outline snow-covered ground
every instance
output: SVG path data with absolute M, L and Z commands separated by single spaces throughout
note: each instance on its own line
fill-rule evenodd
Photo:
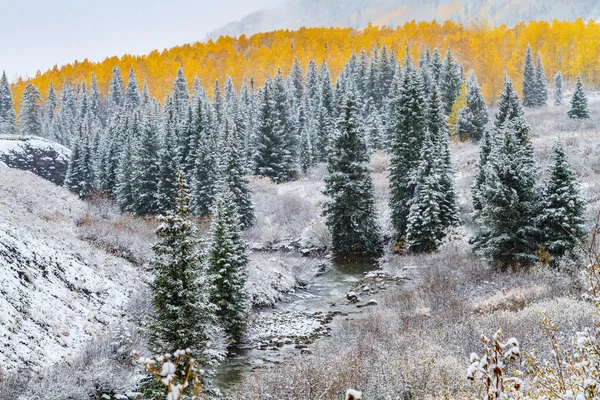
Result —
M 98 335 L 104 335 L 110 323 L 124 317 L 124 307 L 140 285 L 142 274 L 130 264 L 93 247 L 78 238 L 75 232 L 74 218 L 84 212 L 85 204 L 67 191 L 28 172 L 8 168 L 1 171 L 0 178 L 0 346 L 0 368 L 8 372 L 23 368 L 39 369 L 74 355 L 87 342 Z

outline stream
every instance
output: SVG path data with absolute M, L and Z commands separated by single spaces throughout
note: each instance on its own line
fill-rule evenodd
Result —
M 353 314 L 359 314 L 363 310 L 355 303 L 351 303 L 345 298 L 349 291 L 369 272 L 377 269 L 377 264 L 372 259 L 350 262 L 332 261 L 325 272 L 317 276 L 305 287 L 285 295 L 285 299 L 272 308 L 253 310 L 248 330 L 249 341 L 243 348 L 232 350 L 227 358 L 220 364 L 213 381 L 225 395 L 229 390 L 242 380 L 245 375 L 254 369 L 265 365 L 285 362 L 285 357 L 295 354 L 310 352 L 310 344 L 319 339 L 330 335 L 336 324 L 329 324 L 336 319 L 347 318 Z

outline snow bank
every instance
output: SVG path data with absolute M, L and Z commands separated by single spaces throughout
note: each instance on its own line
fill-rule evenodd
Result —
M 22 368 L 40 369 L 75 354 L 85 343 L 97 335 L 103 335 L 109 324 L 122 316 L 124 307 L 141 283 L 141 274 L 128 263 L 105 253 L 78 239 L 74 230 L 74 218 L 83 212 L 85 205 L 69 192 L 28 172 L 8 168 L 0 176 L 0 278 L 0 348 L 0 367 L 10 372 Z

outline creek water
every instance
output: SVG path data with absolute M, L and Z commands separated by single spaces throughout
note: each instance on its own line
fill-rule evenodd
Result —
M 346 304 L 346 293 L 360 280 L 364 273 L 377 269 L 377 263 L 373 260 L 359 260 L 357 261 L 332 261 L 323 273 L 313 278 L 306 287 L 297 290 L 293 293 L 286 294 L 284 300 L 278 303 L 272 308 L 254 310 L 253 313 L 258 313 L 262 317 L 273 317 L 276 321 L 279 316 L 288 313 L 310 313 L 321 312 L 325 313 L 335 310 L 350 315 L 362 312 L 353 304 Z M 302 352 L 292 344 L 287 344 L 275 349 L 261 350 L 253 348 L 249 349 L 234 349 L 220 365 L 214 378 L 214 382 L 219 388 L 225 394 L 255 368 L 272 363 L 285 363 L 286 357 Z M 335 324 L 330 324 L 332 329 L 332 335 L 335 335 Z

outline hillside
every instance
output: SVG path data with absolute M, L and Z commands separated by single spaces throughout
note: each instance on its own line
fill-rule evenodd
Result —
M 78 83 L 84 81 L 90 86 L 92 73 L 96 74 L 100 93 L 108 94 L 113 67 L 118 66 L 124 78 L 131 67 L 135 70 L 138 82 L 147 84 L 151 96 L 163 101 L 172 90 L 177 70 L 182 66 L 189 87 L 196 76 L 211 94 L 216 79 L 223 83 L 228 74 L 238 89 L 245 78 L 254 77 L 255 87 L 262 86 L 267 76 L 273 76 L 280 66 L 284 75 L 288 75 L 296 57 L 305 70 L 311 58 L 319 65 L 326 60 L 332 76 L 337 77 L 351 54 L 364 50 L 370 53 L 384 44 L 402 59 L 407 45 L 411 46 L 411 55 L 416 61 L 424 47 L 438 48 L 443 52 L 450 47 L 466 70 L 474 69 L 483 88 L 484 97 L 492 104 L 500 91 L 501 79 L 497 79 L 506 72 L 520 88 L 524 52 L 528 43 L 543 58 L 547 77 L 551 76 L 560 70 L 566 80 L 573 80 L 580 72 L 588 85 L 600 84 L 600 49 L 596 44 L 600 31 L 600 24 L 579 21 L 573 22 L 534 22 L 509 28 L 467 28 L 451 22 L 439 23 L 409 23 L 395 29 L 385 28 L 369 28 L 359 31 L 348 28 L 318 28 L 262 33 L 249 37 L 243 36 L 239 38 L 223 37 L 216 41 L 198 42 L 138 56 L 111 57 L 99 63 L 93 63 L 86 60 L 55 68 L 26 81 L 21 79 L 12 86 L 14 100 L 17 108 L 25 85 L 32 82 L 45 98 L 51 81 L 59 91 L 63 82 Z
M 222 36 L 237 36 L 281 29 L 297 29 L 301 27 L 346 27 L 362 29 L 370 23 L 374 25 L 396 27 L 412 20 L 425 21 L 437 20 L 442 22 L 448 20 L 469 24 L 474 22 L 491 24 L 498 26 L 502 24 L 512 26 L 520 22 L 527 22 L 533 20 L 543 20 L 550 21 L 554 19 L 567 20 L 600 18 L 600 7 L 596 1 L 582 1 L 574 2 L 562 0 L 556 1 L 544 0 L 524 1 L 504 0 L 339 0 L 330 1 L 308 0 L 291 0 L 274 8 L 253 13 L 238 21 L 232 22 L 210 33 L 207 38 L 216 39 Z
M 141 279 L 141 273 L 130 264 L 93 247 L 77 237 L 74 219 L 85 211 L 86 205 L 66 190 L 28 172 L 5 168 L 0 175 L 0 317 L 0 365 L 9 372 L 21 369 L 40 369 L 76 354 L 85 344 L 99 335 L 106 335 L 111 325 L 122 318 L 125 308 L 136 292 Z

